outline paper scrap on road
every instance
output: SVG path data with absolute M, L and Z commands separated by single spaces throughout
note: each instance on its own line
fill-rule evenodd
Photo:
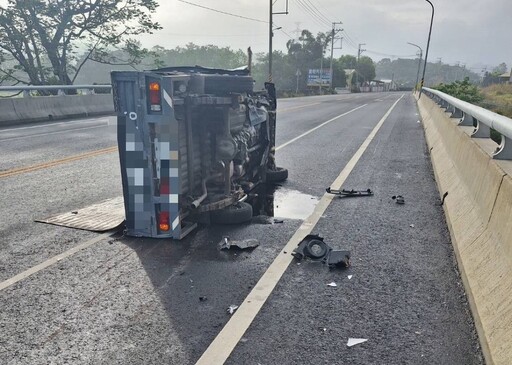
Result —
M 354 275 L 348 275 L 348 279 L 350 280 L 353 276 Z
M 227 310 L 227 311 L 229 314 L 233 314 L 238 308 L 238 306 L 236 305 L 230 305 L 228 309 Z
M 414 224 L 410 224 L 410 226 L 411 228 L 415 228 L 415 225 Z
M 347 344 L 348 347 L 351 347 L 368 341 L 368 339 L 356 338 L 349 338 Z
M 337 284 L 334 282 L 332 282 L 326 285 L 330 286 L 328 287 L 337 287 Z

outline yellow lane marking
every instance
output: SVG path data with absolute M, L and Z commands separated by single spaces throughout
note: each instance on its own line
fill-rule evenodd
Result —
M 0 172 L 0 178 L 10 177 L 12 176 L 30 172 L 48 168 L 71 162 L 80 160 L 105 154 L 116 152 L 118 148 L 115 145 L 114 147 L 110 147 L 81 154 L 68 157 L 63 159 L 51 161 L 46 163 L 39 164 L 20 168 L 12 169 Z
M 333 199 L 334 195 L 325 193 L 317 205 L 313 213 L 304 221 L 249 294 L 221 331 L 203 354 L 195 365 L 202 365 L 223 364 L 228 358 L 272 292 L 293 259 L 290 254 L 305 236 L 311 233 L 317 223 L 326 210 Z M 378 123 L 330 187 L 334 189 L 340 189 L 388 117 L 404 95 L 402 95 L 390 108 Z

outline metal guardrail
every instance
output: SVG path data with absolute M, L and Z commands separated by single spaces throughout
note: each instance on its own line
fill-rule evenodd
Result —
M 90 94 L 94 93 L 94 90 L 97 89 L 109 90 L 113 87 L 109 84 L 105 84 L 101 85 L 35 85 L 13 86 L 0 86 L 0 92 L 5 91 L 9 92 L 16 91 L 22 91 L 24 97 L 31 97 L 30 91 L 53 91 L 57 90 L 59 95 L 65 95 L 64 90 L 86 90 L 85 94 Z
M 440 91 L 424 87 L 422 91 L 448 112 L 452 113 L 451 117 L 456 118 L 460 118 L 459 126 L 474 126 L 475 128 L 471 136 L 473 138 L 490 138 L 491 128 L 498 132 L 501 136 L 501 142 L 499 146 L 492 156 L 496 159 L 503 159 L 508 160 L 512 159 L 512 119 L 498 114 L 483 108 L 461 100 Z

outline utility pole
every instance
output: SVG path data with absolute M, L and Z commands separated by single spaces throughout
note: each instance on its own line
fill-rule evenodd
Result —
M 270 4 L 269 21 L 269 54 L 268 58 L 269 66 L 269 70 L 268 81 L 272 83 L 272 60 L 273 46 L 272 42 L 273 36 L 273 0 L 269 0 Z
M 272 60 L 273 46 L 272 42 L 273 36 L 273 15 L 288 14 L 288 0 L 286 0 L 286 11 L 284 12 L 273 13 L 273 4 L 275 0 L 269 0 L 270 5 L 269 6 L 269 54 L 268 58 L 269 62 L 269 70 L 268 81 L 272 83 Z
M 331 43 L 331 47 L 330 66 L 330 85 L 331 89 L 334 89 L 333 84 L 333 55 L 334 47 L 335 37 L 338 32 L 343 31 L 343 29 L 335 29 L 337 24 L 342 24 L 342 22 L 333 22 L 332 24 Z M 341 48 L 342 47 L 338 48 L 341 49 Z
M 362 52 L 366 51 L 365 49 L 361 49 L 361 46 L 366 45 L 365 43 L 360 43 L 358 46 L 357 64 L 356 65 L 356 87 L 360 87 L 358 86 L 359 82 L 359 77 L 358 68 L 359 64 L 360 56 Z
M 429 0 L 426 0 L 430 5 L 432 9 L 431 16 L 431 18 L 429 32 L 426 49 L 425 56 L 423 71 L 423 73 L 421 81 L 421 85 L 418 98 L 421 98 L 422 93 L 422 89 L 424 85 L 425 75 L 427 64 L 428 55 L 431 36 L 434 17 L 434 7 L 433 3 Z

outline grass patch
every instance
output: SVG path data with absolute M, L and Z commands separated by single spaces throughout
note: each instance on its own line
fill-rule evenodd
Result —
M 485 108 L 493 111 L 499 114 L 512 118 L 512 84 L 497 84 L 486 87 L 480 90 L 484 98 L 479 104 L 481 106 Z

